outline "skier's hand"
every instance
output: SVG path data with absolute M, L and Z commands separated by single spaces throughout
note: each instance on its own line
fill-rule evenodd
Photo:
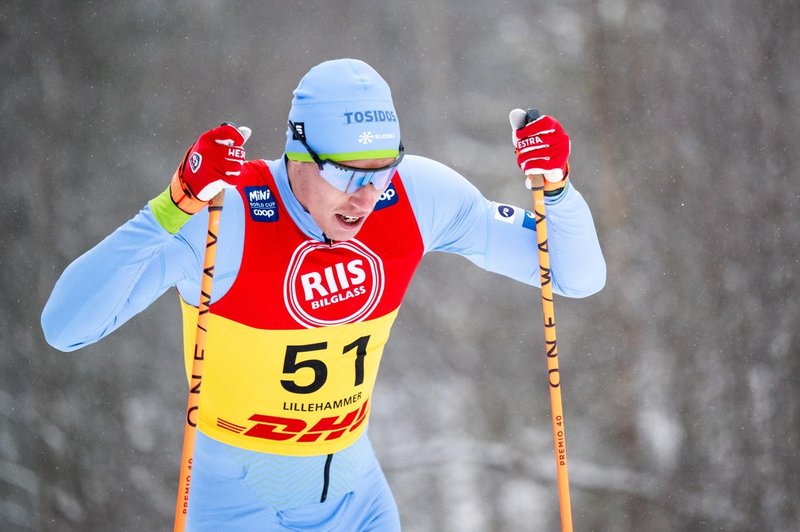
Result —
M 188 214 L 194 214 L 200 210 L 216 195 L 224 188 L 236 187 L 236 182 L 245 161 L 245 153 L 243 146 L 251 134 L 251 130 L 246 127 L 238 127 L 230 123 L 224 123 L 218 127 L 202 134 L 187 152 L 172 179 L 170 186 L 170 194 L 173 201 L 181 210 Z
M 531 188 L 530 175 L 544 175 L 545 191 L 549 194 L 556 194 L 566 186 L 566 181 L 569 171 L 568 159 L 570 152 L 570 139 L 559 122 L 553 117 L 547 115 L 535 116 L 539 112 L 531 109 L 527 113 L 521 109 L 514 109 L 508 114 L 512 129 L 512 138 L 515 148 L 518 166 L 522 169 L 526 176 L 526 187 Z

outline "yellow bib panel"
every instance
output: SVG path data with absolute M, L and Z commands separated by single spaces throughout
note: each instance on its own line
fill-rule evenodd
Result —
M 337 452 L 353 443 L 363 432 L 369 411 L 369 402 L 375 382 L 381 357 L 397 311 L 373 320 L 315 329 L 278 330 L 255 329 L 213 314 L 209 315 L 209 334 L 206 341 L 206 353 L 220 356 L 205 356 L 198 423 L 198 428 L 210 437 L 228 444 L 251 450 L 285 455 L 308 456 Z M 198 309 L 182 301 L 185 354 L 187 368 L 191 367 Z

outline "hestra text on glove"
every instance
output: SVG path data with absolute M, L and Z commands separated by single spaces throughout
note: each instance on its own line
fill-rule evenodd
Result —
M 568 159 L 570 152 L 570 139 L 559 122 L 554 117 L 543 115 L 537 119 L 513 131 L 514 141 L 518 165 L 527 176 L 542 174 L 547 182 L 558 183 L 564 180 L 568 174 Z
M 250 128 L 236 126 L 226 123 L 201 135 L 188 151 L 175 173 L 170 184 L 171 199 L 179 209 L 188 214 L 194 214 L 200 210 L 217 194 L 224 188 L 232 188 L 236 186 L 236 180 L 245 161 L 245 152 L 243 146 L 251 134 Z

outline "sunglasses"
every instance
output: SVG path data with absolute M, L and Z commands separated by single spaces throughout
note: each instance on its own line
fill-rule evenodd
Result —
M 371 183 L 376 189 L 381 190 L 385 188 L 391 180 L 404 156 L 404 148 L 401 141 L 398 155 L 394 161 L 388 165 L 369 169 L 352 167 L 327 159 L 322 159 L 306 142 L 303 135 L 299 134 L 295 124 L 291 121 L 287 121 L 295 139 L 299 140 L 319 168 L 320 174 L 325 180 L 340 191 L 350 194 Z

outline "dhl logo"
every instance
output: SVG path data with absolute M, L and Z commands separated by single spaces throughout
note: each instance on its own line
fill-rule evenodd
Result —
M 248 436 L 276 441 L 288 441 L 293 440 L 300 443 L 316 442 L 321 438 L 325 441 L 335 440 L 343 436 L 347 432 L 351 432 L 357 429 L 367 419 L 369 399 L 360 407 L 343 416 L 334 416 L 322 418 L 309 428 L 309 423 L 302 419 L 260 414 L 252 414 L 248 420 L 255 423 L 249 427 L 235 424 L 225 420 L 218 418 L 217 423 L 218 427 Z

